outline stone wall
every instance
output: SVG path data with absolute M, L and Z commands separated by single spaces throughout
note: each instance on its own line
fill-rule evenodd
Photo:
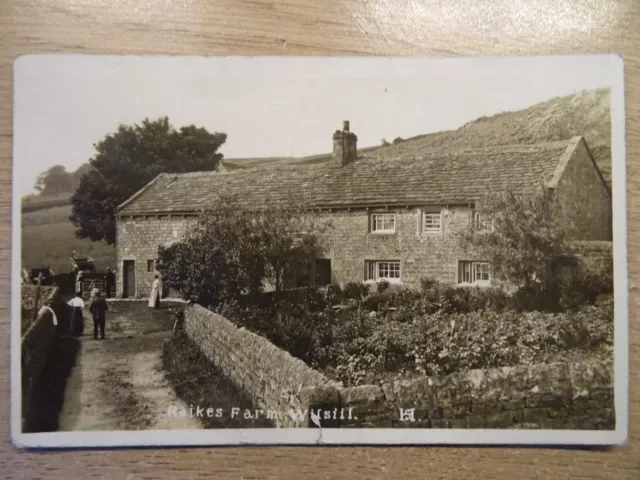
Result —
M 24 334 L 30 326 L 34 323 L 36 314 L 40 307 L 47 303 L 55 303 L 58 299 L 60 292 L 57 287 L 45 286 L 40 286 L 40 293 L 36 303 L 36 299 L 37 285 L 22 284 L 21 287 L 21 334 Z
M 22 419 L 23 423 L 23 431 L 28 431 L 31 417 L 30 407 L 33 393 L 41 373 L 49 359 L 50 353 L 57 340 L 57 334 L 51 313 L 47 311 L 40 315 L 26 331 L 22 337 L 21 348 Z M 57 316 L 63 315 L 63 309 L 55 306 Z M 57 289 L 47 297 L 52 300 L 57 294 Z
M 223 317 L 212 312 L 198 305 L 194 305 L 185 310 L 185 332 L 199 346 L 206 357 L 210 360 L 238 387 L 245 391 L 251 398 L 256 407 L 277 413 L 277 418 L 273 418 L 275 425 L 282 427 L 302 426 L 302 422 L 297 421 L 288 414 L 289 409 L 308 409 L 308 391 L 322 388 L 334 384 L 320 373 L 310 368 L 302 361 L 293 357 L 287 352 L 278 348 L 262 337 L 237 326 Z
M 410 381 L 398 381 L 380 386 L 370 385 L 340 389 L 340 408 L 353 408 L 353 419 L 342 422 L 341 427 L 474 428 L 490 428 L 597 429 L 615 429 L 615 415 L 613 399 L 613 364 L 605 362 L 571 364 L 561 363 L 467 371 L 442 377 L 422 378 Z M 404 422 L 399 416 L 404 409 Z
M 35 285 L 23 284 L 21 287 L 21 304 L 23 309 L 29 309 L 34 310 L 43 305 L 46 300 L 50 298 L 53 292 L 57 290 L 57 287 L 49 286 L 41 286 L 39 300 L 37 305 L 35 304 L 36 300 L 36 294 L 38 287 Z
M 116 224 L 116 249 L 118 272 L 116 280 L 116 297 L 123 297 L 124 260 L 135 260 L 135 293 L 134 297 L 139 298 L 149 295 L 156 271 L 148 268 L 148 260 L 156 261 L 158 249 L 160 245 L 167 247 L 184 237 L 191 226 L 196 224 L 198 217 L 190 216 L 146 216 L 148 217 L 118 218 Z
M 609 361 L 574 364 L 559 363 L 468 371 L 441 377 L 425 377 L 379 385 L 345 387 L 328 379 L 264 338 L 238 327 L 219 315 L 196 305 L 185 311 L 185 330 L 206 355 L 234 384 L 248 393 L 258 408 L 277 412 L 276 425 L 282 427 L 296 427 L 313 426 L 310 411 L 316 412 L 323 427 L 503 428 L 615 429 L 615 418 L 613 399 L 613 365 Z M 305 416 L 297 416 L 293 412 L 306 412 Z

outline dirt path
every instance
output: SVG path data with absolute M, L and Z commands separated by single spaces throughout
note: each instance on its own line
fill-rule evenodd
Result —
M 62 409 L 59 418 L 59 431 L 167 429 L 199 429 L 203 427 L 196 418 L 167 416 L 169 406 L 185 407 L 184 403 L 178 399 L 161 370 L 161 353 L 164 340 L 170 336 L 174 318 L 167 306 L 159 311 L 149 310 L 144 303 L 129 302 L 117 303 L 110 302 L 106 326 L 106 340 L 93 340 L 93 324 L 85 312 L 85 334 L 82 338 L 80 351 L 67 382 Z

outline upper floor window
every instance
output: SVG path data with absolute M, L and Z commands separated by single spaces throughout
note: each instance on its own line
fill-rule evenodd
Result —
M 395 214 L 383 213 L 375 213 L 371 215 L 371 232 L 376 233 L 395 233 Z
M 442 216 L 440 212 L 436 213 L 432 212 L 425 212 L 423 215 L 423 232 L 440 232 L 442 227 Z
M 147 271 L 148 273 L 152 273 L 155 272 L 156 265 L 155 264 L 155 260 L 147 260 Z
M 480 231 L 493 231 L 493 222 L 489 219 L 488 219 L 486 215 L 482 213 L 477 211 L 473 211 L 472 222 L 473 220 L 473 226 L 475 230 Z
M 460 261 L 458 267 L 458 284 L 489 284 L 491 280 L 490 265 L 488 262 Z

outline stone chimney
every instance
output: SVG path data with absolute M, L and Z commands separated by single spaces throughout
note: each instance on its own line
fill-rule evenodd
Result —
M 343 131 L 337 130 L 333 135 L 333 154 L 332 156 L 335 166 L 342 167 L 357 158 L 357 136 L 350 131 L 349 121 L 343 121 Z

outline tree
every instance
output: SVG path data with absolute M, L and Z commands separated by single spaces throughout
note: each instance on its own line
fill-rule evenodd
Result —
M 405 141 L 402 137 L 397 137 L 393 140 L 393 144 L 396 145 Z
M 550 268 L 553 260 L 563 253 L 565 249 L 564 237 L 569 226 L 564 223 L 561 208 L 554 196 L 553 191 L 540 185 L 531 195 L 517 194 L 511 191 L 486 196 L 476 207 L 476 216 L 470 227 L 459 231 L 459 239 L 462 247 L 476 258 L 488 261 L 492 266 L 494 277 L 511 285 L 529 290 L 544 291 L 551 286 Z
M 286 271 L 295 271 L 315 258 L 321 249 L 318 233 L 323 230 L 312 219 L 299 210 L 272 207 L 268 210 L 256 211 L 245 211 L 233 197 L 222 198 L 216 207 L 203 213 L 199 218 L 198 225 L 189 230 L 184 240 L 167 247 L 160 246 L 158 253 L 159 262 L 158 267 L 167 286 L 181 293 L 182 297 L 207 306 L 216 305 L 250 294 L 262 291 L 265 280 L 271 281 L 277 291 L 284 287 L 284 279 Z
M 381 141 L 381 146 L 385 147 L 390 145 L 390 143 L 384 138 L 382 138 Z
M 57 165 L 52 167 L 38 176 L 34 188 L 41 196 L 52 196 L 73 191 L 73 185 L 72 174 L 66 171 L 65 167 L 61 165 Z
M 217 151 L 226 140 L 226 133 L 209 133 L 206 129 L 190 125 L 176 130 L 165 116 L 155 120 L 146 119 L 139 124 L 131 125 L 120 125 L 115 133 L 110 133 L 94 146 L 96 154 L 89 162 L 91 168 L 83 174 L 79 185 L 72 198 L 73 211 L 70 219 L 76 227 L 76 237 L 98 241 L 103 240 L 110 244 L 115 244 L 115 213 L 117 206 L 136 192 L 158 175 L 165 172 L 178 173 L 216 170 L 223 156 Z

